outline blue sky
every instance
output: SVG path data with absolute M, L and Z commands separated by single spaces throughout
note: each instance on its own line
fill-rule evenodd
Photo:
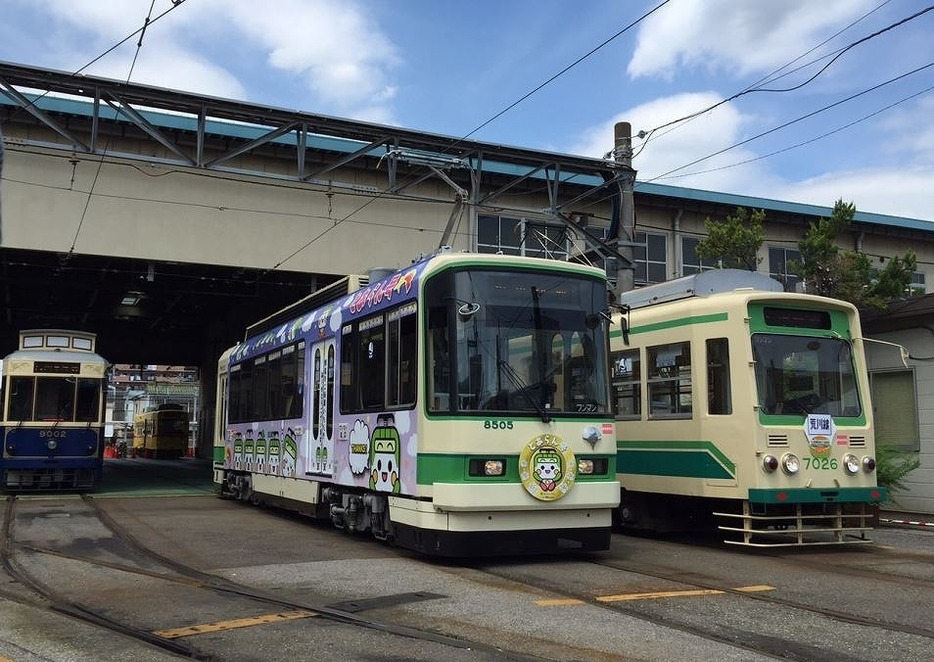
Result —
M 397 125 L 417 130 L 529 148 L 601 157 L 613 147 L 613 123 L 629 120 L 636 135 L 634 165 L 642 181 L 831 206 L 839 197 L 865 211 L 934 220 L 934 9 L 916 0 L 517 0 L 454 2 L 435 0 L 185 0 L 176 6 L 171 0 L 0 0 L 0 60 L 95 75 L 286 108 Z M 86 65 L 140 28 L 148 15 L 152 20 L 139 47 L 137 34 L 85 69 Z

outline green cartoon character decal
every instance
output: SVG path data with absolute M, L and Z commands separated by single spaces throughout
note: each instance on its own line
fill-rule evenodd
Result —
M 559 499 L 569 492 L 575 482 L 577 461 L 568 444 L 555 435 L 543 434 L 533 439 L 522 447 L 519 462 L 520 478 L 527 492 L 536 499 L 543 501 L 551 501 Z
M 401 443 L 398 431 L 395 427 L 394 418 L 390 413 L 377 418 L 377 425 L 374 429 L 370 444 L 370 455 L 369 460 L 370 476 L 369 487 L 374 490 L 388 492 L 399 493 L 401 488 L 400 479 L 400 459 Z

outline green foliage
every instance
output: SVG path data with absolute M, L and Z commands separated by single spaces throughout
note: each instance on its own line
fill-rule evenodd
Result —
M 837 236 L 848 229 L 856 212 L 855 205 L 838 200 L 835 204 L 831 218 L 823 218 L 811 223 L 804 237 L 798 244 L 802 260 L 790 264 L 790 269 L 801 277 L 809 293 L 845 300 L 859 307 L 870 307 L 884 309 L 890 301 L 905 297 L 909 292 L 912 275 L 917 263 L 915 253 L 909 250 L 903 257 L 896 256 L 888 261 L 878 273 L 874 273 L 871 261 L 865 254 L 841 249 L 837 244 Z
M 722 268 L 735 268 L 756 271 L 760 260 L 757 253 L 764 240 L 764 229 L 765 213 L 763 209 L 751 211 L 746 208 L 738 207 L 735 214 L 721 221 L 714 221 L 708 217 L 705 222 L 706 237 L 699 242 L 696 251 L 699 257 L 706 259 L 717 260 Z
M 908 473 L 919 467 L 921 463 L 920 459 L 913 453 L 906 453 L 889 444 L 879 443 L 876 447 L 876 474 L 877 484 L 881 487 L 885 487 L 888 491 L 888 501 L 897 503 L 893 497 L 893 493 L 905 490 L 904 480 Z

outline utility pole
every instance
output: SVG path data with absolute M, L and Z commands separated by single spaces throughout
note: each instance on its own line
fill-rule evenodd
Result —
M 621 166 L 617 179 L 620 202 L 620 219 L 616 237 L 609 237 L 611 241 L 616 241 L 618 250 L 632 265 L 633 257 L 633 245 L 635 236 L 634 187 L 636 171 L 632 169 L 632 157 L 631 124 L 627 122 L 617 122 L 614 127 L 614 139 L 613 160 Z M 634 286 L 634 269 L 619 265 L 614 296 L 617 301 L 621 293 L 632 290 Z

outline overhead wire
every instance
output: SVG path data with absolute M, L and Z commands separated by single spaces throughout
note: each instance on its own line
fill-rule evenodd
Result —
M 665 178 L 674 173 L 707 160 L 775 132 L 793 125 L 862 96 L 883 87 L 930 68 L 934 66 L 933 61 L 892 78 L 815 110 L 783 123 L 779 125 L 700 158 L 656 176 L 643 181 L 650 182 Z
M 72 243 L 68 252 L 68 256 L 72 255 L 74 252 L 99 178 L 109 145 L 109 139 L 101 152 L 96 171 L 87 195 L 80 219 L 75 232 Z M 151 5 L 142 27 L 131 35 L 140 34 L 132 62 L 125 82 L 129 83 L 143 44 L 143 38 L 148 27 L 152 22 L 151 17 L 156 0 L 151 0 Z M 173 0 L 172 6 L 160 15 L 157 19 L 172 11 L 182 4 L 186 0 Z M 128 36 L 117 45 L 124 43 L 130 38 Z M 107 53 L 112 52 L 116 46 L 108 50 Z M 91 64 L 87 64 L 79 72 Z M 101 56 L 91 62 L 99 60 Z
M 900 99 L 864 116 L 809 139 L 766 154 L 718 167 L 676 175 L 672 175 L 666 178 L 680 178 L 724 170 L 769 158 L 818 141 L 845 130 L 885 112 L 897 106 L 934 90 L 934 85 Z
M 677 119 L 662 124 L 649 130 L 646 134 L 645 141 L 639 150 L 640 153 L 656 131 L 684 123 L 748 94 L 759 92 L 788 92 L 803 88 L 823 73 L 838 59 L 845 53 L 852 49 L 925 14 L 934 9 L 934 6 L 930 6 L 872 33 L 852 42 L 831 54 L 804 64 L 791 71 L 775 77 L 780 72 L 827 43 L 860 22 L 886 5 L 891 0 L 886 0 L 827 39 L 765 77 L 736 93 L 711 105 Z M 765 88 L 760 85 L 789 75 L 821 60 L 827 57 L 832 57 L 818 71 L 800 84 L 786 88 Z
M 530 97 L 622 35 L 645 20 L 651 15 L 669 3 L 672 0 L 664 0 L 660 3 L 605 40 L 585 54 L 525 94 L 496 113 L 469 132 L 454 141 L 440 152 L 447 153 L 459 144 L 511 110 Z M 344 221 L 358 213 L 387 194 L 385 191 L 374 194 L 373 198 L 334 223 L 277 263 L 263 274 L 279 267 L 305 250 Z
M 830 42 L 837 37 L 846 32 L 891 2 L 893 0 L 885 0 L 878 5 L 808 50 L 747 86 L 741 91 L 744 93 L 768 82 L 783 78 L 803 69 L 823 59 L 834 55 L 834 52 L 790 70 L 780 73 Z M 657 139 L 685 125 L 692 120 L 728 102 L 725 99 L 712 106 L 658 126 L 647 131 L 641 130 L 638 136 L 644 136 L 644 141 L 636 147 L 633 159 L 639 156 L 652 139 Z M 665 128 L 669 129 L 656 136 L 655 133 Z

